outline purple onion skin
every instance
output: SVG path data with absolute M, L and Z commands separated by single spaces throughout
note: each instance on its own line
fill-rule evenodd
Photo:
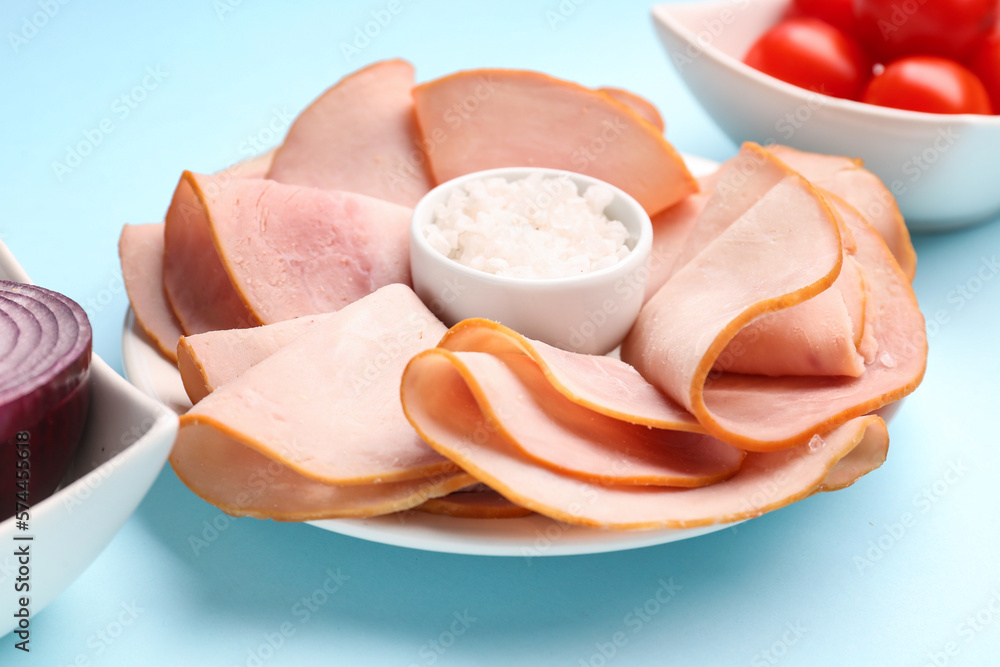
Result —
M 92 352 L 92 334 L 89 322 L 82 308 L 63 295 L 39 287 L 0 281 L 0 296 L 16 292 L 18 298 L 32 296 L 43 302 L 54 305 L 64 315 L 59 322 L 74 338 L 68 347 L 45 368 L 18 369 L 13 375 L 16 385 L 0 392 L 0 429 L 0 522 L 25 509 L 36 505 L 54 492 L 69 468 L 85 428 L 91 395 L 90 365 Z M 27 460 L 28 477 L 22 475 Z M 72 314 L 72 319 L 64 317 L 67 312 Z

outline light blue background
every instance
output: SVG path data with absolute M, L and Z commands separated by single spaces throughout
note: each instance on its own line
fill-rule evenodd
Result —
M 530 559 L 443 555 L 372 544 L 305 526 L 226 518 L 187 491 L 168 468 L 108 549 L 65 594 L 34 619 L 30 657 L 14 650 L 11 636 L 0 639 L 0 664 L 207 665 L 262 665 L 856 665 L 1000 665 L 1000 454 L 997 445 L 1000 308 L 1000 276 L 976 283 L 985 261 L 1000 255 L 1000 224 L 918 239 L 917 294 L 929 319 L 931 352 L 926 379 L 891 426 L 892 444 L 887 464 L 845 491 L 812 498 L 739 527 L 686 542 L 607 555 Z M 95 350 L 120 372 L 120 332 L 126 307 L 115 247 L 122 224 L 160 221 L 181 170 L 214 171 L 246 157 L 253 139 L 266 141 L 268 124 L 295 113 L 341 76 L 369 62 L 398 55 L 413 61 L 422 80 L 476 65 L 533 68 L 586 84 L 628 87 L 656 102 L 666 119 L 669 138 L 683 151 L 721 160 L 735 152 L 679 83 L 654 36 L 647 2 L 599 0 L 468 2 L 402 0 L 399 13 L 350 59 L 340 47 L 390 2 L 163 2 L 4 1 L 0 20 L 0 235 L 37 283 L 65 292 L 85 305 L 95 325 Z M 113 128 L 77 167 L 59 177 L 52 166 L 107 118 Z M 299 601 L 321 590 L 330 572 L 343 580 L 339 589 L 306 616 Z M 125 117 L 121 97 L 142 83 L 149 67 L 160 75 Z M 55 14 L 24 43 L 12 45 L 9 33 L 19 34 L 46 6 Z M 189 542 L 215 520 L 222 528 L 197 555 Z M 654 603 L 663 581 L 678 587 L 667 604 Z M 959 298 L 959 286 L 978 289 L 971 299 Z

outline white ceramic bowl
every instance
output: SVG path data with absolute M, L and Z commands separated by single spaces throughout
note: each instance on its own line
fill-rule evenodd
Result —
M 0 591 L 0 636 L 18 628 L 19 597 L 28 597 L 31 619 L 74 581 L 108 544 L 148 491 L 165 462 L 174 440 L 177 428 L 177 416 L 132 386 L 95 355 L 92 361 L 92 394 L 86 427 L 72 465 L 58 490 L 48 498 L 31 505 L 27 531 L 18 530 L 14 516 L 0 524 Z M 4 244 L 0 241 L 0 279 L 31 282 Z M 14 555 L 15 547 L 29 545 L 29 591 L 15 594 L 15 584 L 22 565 Z
M 471 173 L 440 185 L 425 196 L 414 209 L 410 232 L 410 259 L 414 290 L 433 312 L 449 326 L 469 317 L 482 317 L 497 321 L 528 337 L 571 351 L 593 354 L 606 354 L 618 345 L 634 323 L 642 304 L 652 240 L 652 226 L 648 215 L 633 198 L 616 187 L 588 176 L 559 170 L 535 168 L 502 168 Z M 607 217 L 621 221 L 629 231 L 631 253 L 614 266 L 574 277 L 553 279 L 527 279 L 498 276 L 467 267 L 442 255 L 429 244 L 422 229 L 433 217 L 435 207 L 470 180 L 495 177 L 517 180 L 536 172 L 552 176 L 567 175 L 581 192 L 591 184 L 600 183 L 612 189 L 615 197 L 605 210 Z
M 892 189 L 909 226 L 914 231 L 943 231 L 982 222 L 1000 213 L 1000 116 L 927 114 L 880 107 L 818 94 L 780 81 L 740 62 L 752 43 L 784 14 L 790 0 L 728 0 L 654 5 L 652 14 L 659 36 L 681 78 L 719 127 L 737 144 L 749 139 L 761 143 L 779 143 L 810 151 L 858 157 Z

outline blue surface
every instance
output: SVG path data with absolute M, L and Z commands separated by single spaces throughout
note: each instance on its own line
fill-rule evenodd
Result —
M 926 379 L 892 423 L 889 462 L 847 490 L 815 497 L 736 528 L 686 542 L 606 555 L 524 559 L 441 555 L 367 543 L 305 526 L 229 519 L 188 492 L 168 468 L 113 543 L 66 593 L 34 619 L 30 657 L 14 650 L 11 636 L 0 639 L 0 664 L 79 665 L 711 665 L 1000 665 L 1000 463 L 996 423 L 1000 360 L 1000 279 L 989 266 L 1000 254 L 1000 226 L 994 223 L 947 235 L 918 237 L 919 267 L 915 287 L 930 325 L 931 352 Z M 229 0 L 173 3 L 6 1 L 1 11 L 0 234 L 35 281 L 78 299 L 94 319 L 96 351 L 121 372 L 120 335 L 126 303 L 116 256 L 117 236 L 124 223 L 160 221 L 181 170 L 214 171 L 243 158 L 326 87 L 363 64 L 394 55 L 408 58 L 424 80 L 458 69 L 485 65 L 534 68 L 586 84 L 628 87 L 656 102 L 667 121 L 669 138 L 683 151 L 723 160 L 735 151 L 680 85 L 654 37 L 646 2 L 598 0 L 485 3 L 436 2 L 274 3 Z M 358 54 L 346 54 L 341 46 L 391 8 L 400 10 Z M 67 171 L 55 166 L 80 141 L 96 145 Z

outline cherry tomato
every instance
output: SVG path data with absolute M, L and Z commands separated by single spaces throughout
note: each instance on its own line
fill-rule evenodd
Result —
M 931 54 L 961 60 L 967 57 L 994 26 L 1000 13 L 1000 0 L 853 0 L 859 36 L 870 51 L 886 61 L 908 55 Z
M 794 0 L 792 7 L 798 16 L 806 16 L 816 18 L 825 21 L 851 35 L 855 34 L 855 18 L 853 4 L 854 0 Z
M 989 97 L 983 85 L 975 74 L 955 61 L 935 56 L 909 56 L 889 63 L 882 72 L 874 77 L 869 84 L 861 101 L 867 103 L 921 112 L 951 114 L 961 113 L 988 114 L 992 113 Z
M 987 37 L 985 41 L 969 62 L 971 68 L 978 76 L 986 88 L 991 98 L 994 113 L 1000 113 L 1000 29 L 997 29 Z
M 803 17 L 783 20 L 760 37 L 744 58 L 745 63 L 765 73 L 803 88 L 838 97 L 858 99 L 870 77 L 871 63 L 859 45 L 842 31 L 819 19 Z

